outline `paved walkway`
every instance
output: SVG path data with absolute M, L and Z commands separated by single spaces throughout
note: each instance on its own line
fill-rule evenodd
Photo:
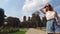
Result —
M 46 34 L 46 32 L 44 31 L 39 30 L 32 28 L 31 28 L 24 34 Z

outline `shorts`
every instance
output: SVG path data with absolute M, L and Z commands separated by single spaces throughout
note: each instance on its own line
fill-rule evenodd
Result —
M 57 22 L 56 19 L 49 19 L 51 20 L 47 20 L 46 28 L 46 32 L 49 33 L 54 33 L 55 32 L 56 33 L 60 33 L 60 26 L 56 24 L 58 23 Z

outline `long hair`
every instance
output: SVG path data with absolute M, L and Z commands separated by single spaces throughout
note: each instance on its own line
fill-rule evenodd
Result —
M 48 3 L 47 3 L 49 7 L 49 10 L 52 11 L 53 11 L 53 7 Z M 48 7 L 47 6 L 46 4 L 44 8 Z M 47 8 L 46 11 L 48 11 Z

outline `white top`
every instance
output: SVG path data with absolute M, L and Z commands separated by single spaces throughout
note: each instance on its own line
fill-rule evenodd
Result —
M 47 20 L 54 18 L 55 18 L 55 11 L 48 11 L 47 10 L 46 15 Z

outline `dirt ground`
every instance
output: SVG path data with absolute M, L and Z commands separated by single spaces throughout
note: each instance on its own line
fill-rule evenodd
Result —
M 31 28 L 24 34 L 46 34 L 46 32 L 41 30 L 33 29 L 35 28 Z

